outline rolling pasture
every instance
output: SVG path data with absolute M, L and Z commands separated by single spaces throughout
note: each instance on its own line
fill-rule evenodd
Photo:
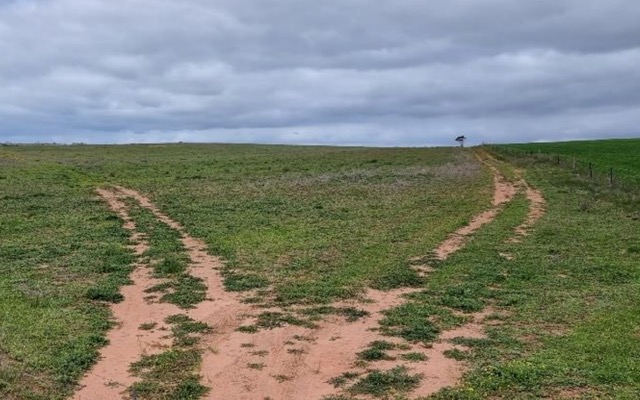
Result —
M 590 183 L 568 171 L 524 158 L 493 155 L 482 149 L 432 148 L 393 149 L 199 144 L 78 146 L 0 146 L 0 397 L 10 399 L 86 399 L 112 392 L 121 397 L 145 399 L 248 398 L 345 400 L 367 398 L 395 399 L 568 398 L 637 398 L 640 392 L 640 207 L 588 187 Z M 633 140 L 624 145 L 611 141 L 601 145 L 559 144 L 549 152 L 616 161 L 631 176 L 640 177 Z M 132 360 L 107 369 L 118 332 L 138 336 L 142 347 L 131 350 Z M 100 381 L 99 369 L 122 371 L 123 378 Z M 136 319 L 124 309 L 137 295 L 140 299 Z

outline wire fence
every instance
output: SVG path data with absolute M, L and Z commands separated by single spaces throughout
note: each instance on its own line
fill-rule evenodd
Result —
M 510 158 L 515 158 L 528 163 L 553 165 L 564 169 L 571 170 L 575 175 L 602 185 L 606 185 L 626 191 L 636 191 L 640 190 L 637 180 L 632 177 L 625 174 L 625 170 L 611 165 L 604 165 L 585 160 L 578 157 L 532 150 L 528 150 L 501 145 L 486 145 L 487 148 L 495 154 L 501 155 Z

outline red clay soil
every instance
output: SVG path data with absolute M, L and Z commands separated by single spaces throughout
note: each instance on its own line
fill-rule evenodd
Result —
M 181 233 L 183 243 L 191 258 L 189 273 L 203 279 L 207 287 L 207 300 L 186 312 L 193 319 L 204 322 L 213 327 L 213 332 L 202 337 L 203 358 L 200 382 L 211 389 L 205 398 L 212 400 L 269 399 L 317 399 L 340 392 L 327 381 L 348 371 L 367 372 L 354 366 L 357 353 L 367 348 L 371 341 L 383 340 L 407 344 L 399 339 L 382 336 L 377 330 L 383 311 L 405 303 L 404 296 L 420 289 L 402 289 L 385 292 L 370 290 L 365 295 L 369 302 L 346 302 L 335 306 L 355 306 L 371 314 L 352 323 L 337 317 L 326 318 L 314 329 L 291 325 L 250 334 L 237 331 L 238 326 L 254 323 L 254 314 L 265 311 L 243 303 L 241 296 L 225 291 L 219 271 L 223 264 L 221 260 L 208 254 L 203 242 L 188 235 L 181 225 L 163 214 L 149 199 L 132 190 L 118 187 L 114 191 L 102 190 L 97 191 L 123 220 L 125 228 L 129 230 L 139 256 L 147 247 L 146 239 L 136 232 L 135 222 L 129 217 L 126 206 L 120 199 L 126 197 L 133 198 L 142 206 L 153 212 L 156 218 Z M 141 323 L 156 322 L 161 328 L 167 316 L 185 311 L 169 304 L 151 303 L 144 300 L 144 289 L 156 283 L 148 265 L 137 264 L 132 276 L 133 285 L 123 287 L 124 302 L 111 306 L 118 325 L 109 334 L 109 344 L 101 352 L 101 359 L 81 382 L 82 387 L 76 394 L 75 399 L 106 399 L 129 398 L 123 391 L 136 380 L 127 373 L 130 364 L 138 360 L 141 355 L 154 353 L 169 345 L 168 339 L 161 339 L 161 330 L 145 331 L 137 329 Z M 458 383 L 466 370 L 465 363 L 443 356 L 447 350 L 464 347 L 451 344 L 450 339 L 457 337 L 483 338 L 482 321 L 489 311 L 469 315 L 470 322 L 455 329 L 444 332 L 429 349 L 421 344 L 410 344 L 411 350 L 423 353 L 429 358 L 425 362 L 382 361 L 373 363 L 369 367 L 385 369 L 405 364 L 410 373 L 424 374 L 421 385 L 411 396 L 426 396 Z M 514 198 L 518 189 L 480 154 L 479 158 L 490 168 L 494 177 L 494 195 L 491 207 L 475 216 L 468 225 L 454 232 L 434 250 L 437 257 L 443 260 L 462 248 L 470 236 L 497 216 L 505 204 Z M 525 222 L 527 229 L 536 221 L 532 217 Z M 421 266 L 423 274 L 430 271 L 429 266 Z

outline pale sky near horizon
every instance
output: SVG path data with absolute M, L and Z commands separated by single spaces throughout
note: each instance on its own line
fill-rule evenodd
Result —
M 450 145 L 459 133 L 470 137 L 470 143 L 540 141 L 640 136 L 640 2 L 633 0 L 454 0 L 446 1 L 410 0 L 178 0 L 0 0 L 0 142 L 69 142 L 108 143 L 185 141 L 397 146 Z

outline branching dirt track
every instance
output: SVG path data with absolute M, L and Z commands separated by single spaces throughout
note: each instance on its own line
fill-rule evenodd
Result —
M 139 258 L 131 277 L 134 284 L 123 288 L 124 301 L 111 307 L 117 324 L 108 334 L 109 344 L 101 352 L 101 359 L 83 379 L 74 399 L 90 400 L 130 398 L 126 390 L 136 380 L 128 372 L 129 366 L 144 354 L 154 354 L 170 346 L 170 338 L 162 337 L 162 330 L 148 331 L 138 330 L 141 323 L 154 322 L 162 327 L 167 316 L 181 312 L 212 326 L 213 330 L 203 338 L 201 346 L 204 350 L 200 381 L 210 389 L 206 399 L 308 399 L 312 400 L 339 393 L 328 380 L 348 371 L 365 372 L 354 365 L 356 353 L 365 349 L 371 341 L 385 340 L 400 344 L 402 339 L 383 336 L 376 330 L 383 311 L 406 302 L 405 295 L 422 289 L 400 289 L 385 292 L 370 290 L 365 295 L 371 302 L 344 302 L 334 306 L 355 306 L 369 312 L 369 316 L 350 323 L 339 317 L 327 317 L 314 329 L 289 325 L 252 334 L 236 331 L 239 326 L 252 323 L 258 310 L 242 302 L 242 297 L 224 290 L 219 270 L 223 266 L 222 261 L 206 252 L 204 243 L 190 236 L 181 225 L 164 214 L 147 198 L 130 189 L 115 187 L 111 189 L 98 189 L 98 193 L 121 218 L 130 234 L 134 249 Z M 190 257 L 189 273 L 204 280 L 207 287 L 207 299 L 188 312 L 166 303 L 150 302 L 144 298 L 144 290 L 160 281 L 152 277 L 152 271 L 141 256 L 148 247 L 147 239 L 138 232 L 125 203 L 124 198 L 134 199 L 143 207 L 151 211 L 159 221 L 180 232 L 182 242 Z M 411 396 L 426 396 L 459 382 L 465 371 L 465 363 L 444 356 L 445 351 L 462 347 L 449 342 L 454 337 L 483 338 L 483 318 L 493 311 L 488 309 L 471 315 L 467 324 L 442 333 L 432 347 L 427 348 L 420 344 L 409 344 L 412 351 L 420 351 L 428 357 L 427 362 L 405 363 L 401 361 L 377 361 L 371 367 L 384 370 L 403 364 L 413 373 L 423 374 L 424 379 Z M 503 208 L 519 191 L 524 190 L 531 206 L 526 221 L 514 231 L 514 241 L 527 233 L 544 212 L 544 199 L 541 193 L 528 185 L 517 170 L 518 181 L 514 183 L 505 178 L 495 165 L 497 161 L 481 150 L 475 156 L 492 171 L 494 183 L 494 198 L 490 207 L 473 218 L 470 223 L 454 232 L 433 251 L 437 259 L 444 260 L 463 247 L 469 238 L 483 226 L 493 221 Z M 432 271 L 430 265 L 415 266 L 418 273 L 425 275 Z M 261 364 L 265 368 L 248 368 L 248 364 Z

